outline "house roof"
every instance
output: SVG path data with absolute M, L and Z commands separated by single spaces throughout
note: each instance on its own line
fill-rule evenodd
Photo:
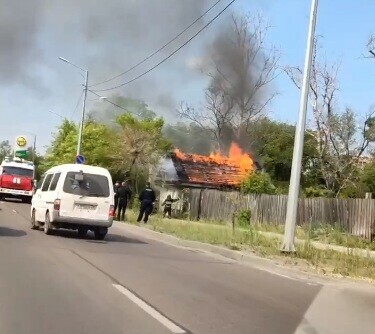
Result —
M 219 187 L 238 186 L 251 169 L 257 168 L 250 158 L 249 162 L 246 166 L 242 165 L 228 159 L 215 159 L 214 157 L 210 157 L 188 154 L 180 155 L 173 152 L 170 156 L 177 173 L 179 183 L 192 186 L 215 187 Z

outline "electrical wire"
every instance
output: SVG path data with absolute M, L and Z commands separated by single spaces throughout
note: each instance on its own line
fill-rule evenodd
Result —
M 76 105 L 71 115 L 70 119 L 72 119 L 75 114 L 75 113 L 77 110 L 79 103 L 80 103 L 84 93 L 84 91 L 81 92 L 83 93 L 81 93 Z
M 215 3 L 209 8 L 200 16 L 188 26 L 172 39 L 157 50 L 152 53 L 141 61 L 129 68 L 123 72 L 113 77 L 101 82 L 90 85 L 88 87 L 92 87 L 100 85 L 108 82 L 118 78 L 128 73 L 134 69 L 141 65 L 168 46 L 182 35 L 200 20 L 208 13 L 218 5 L 222 0 L 219 0 Z
M 180 50 L 189 43 L 196 37 L 204 30 L 213 22 L 227 10 L 236 0 L 233 0 L 212 19 L 202 28 L 195 34 L 179 47 L 161 61 L 144 72 L 136 77 L 126 82 L 116 86 L 110 88 L 97 90 L 93 90 L 96 92 L 103 92 L 113 90 L 122 87 L 131 83 L 137 80 L 146 75 L 159 66 L 169 59 Z
M 102 100 L 107 102 L 125 111 L 130 112 L 129 110 L 115 103 L 107 98 L 103 98 L 98 94 L 94 91 L 90 90 L 87 90 L 90 92 L 100 98 L 102 98 Z

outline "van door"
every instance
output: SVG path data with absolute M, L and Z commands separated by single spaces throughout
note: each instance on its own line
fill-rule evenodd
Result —
M 61 194 L 59 194 L 61 200 L 60 205 L 60 216 L 72 217 L 84 219 L 103 221 L 107 221 L 108 218 L 111 201 L 110 181 L 107 175 L 91 173 L 71 172 L 67 172 L 63 185 L 63 190 Z
M 53 176 L 50 183 L 48 190 L 44 193 L 46 206 L 46 210 L 49 210 L 49 212 L 53 212 L 54 208 L 54 203 L 57 198 L 58 200 L 58 196 L 57 187 L 61 174 L 61 172 L 56 172 Z M 53 222 L 55 216 L 51 214 L 50 218 L 52 223 L 52 220 Z
M 35 210 L 36 214 L 36 219 L 37 221 L 41 221 L 43 218 L 41 212 L 41 189 L 45 179 L 46 175 L 44 174 L 38 182 L 36 188 L 35 192 L 32 198 L 32 206 Z
M 40 198 L 39 196 L 40 202 L 39 206 L 40 208 L 38 218 L 41 222 L 45 220 L 45 214 L 47 210 L 47 203 L 49 199 L 48 196 L 48 190 L 51 183 L 53 176 L 52 172 L 48 174 L 46 174 L 43 184 L 40 190 Z

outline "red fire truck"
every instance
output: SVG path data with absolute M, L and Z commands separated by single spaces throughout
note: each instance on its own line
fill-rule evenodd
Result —
M 21 159 L 15 157 L 15 159 L 5 158 L 0 167 L 0 199 L 2 200 L 6 198 L 19 198 L 24 202 L 31 203 L 31 199 L 33 194 L 35 173 L 35 166 L 32 162 Z

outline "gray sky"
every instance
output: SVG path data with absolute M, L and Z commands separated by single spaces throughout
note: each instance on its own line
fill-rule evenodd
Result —
M 0 1 L 0 139 L 12 140 L 17 134 L 29 132 L 38 134 L 39 151 L 50 142 L 51 134 L 61 121 L 59 117 L 48 112 L 50 110 L 78 121 L 81 106 L 73 113 L 82 89 L 82 78 L 77 70 L 58 60 L 59 55 L 66 58 L 90 71 L 89 83 L 94 83 L 120 73 L 150 54 L 173 37 L 217 0 L 5 0 Z M 375 80 L 375 67 L 373 62 L 363 59 L 367 37 L 374 30 L 372 17 L 375 7 L 374 1 L 366 0 L 350 1 L 332 0 L 319 2 L 319 7 L 316 34 L 324 36 L 322 53 L 328 60 L 341 62 L 339 99 L 341 107 L 352 106 L 362 118 L 374 102 Z M 190 44 L 157 69 L 138 81 L 114 92 L 144 99 L 156 112 L 167 117 L 167 121 L 177 121 L 176 117 L 170 117 L 176 104 L 183 100 L 197 105 L 201 99 L 206 79 L 191 69 L 194 62 L 203 56 L 208 43 L 213 40 L 228 17 L 223 16 Z M 303 65 L 306 45 L 306 38 L 311 0 L 237 0 L 232 10 L 243 13 L 260 11 L 272 27 L 267 40 L 282 51 L 281 65 Z M 299 107 L 300 93 L 286 75 L 279 75 L 274 86 L 280 92 L 271 107 L 271 115 L 284 121 L 295 122 Z M 130 79 L 156 63 L 176 45 L 124 77 L 112 82 L 117 84 Z M 90 94 L 88 105 L 89 110 L 95 102 Z M 230 0 L 222 0 L 221 9 Z M 207 19 L 218 13 L 218 7 Z M 111 82 L 102 86 L 109 87 Z M 194 29 L 188 35 L 194 34 Z
M 0 82 L 1 88 L 0 111 L 0 121 L 1 139 L 13 139 L 17 134 L 30 132 L 38 135 L 38 149 L 43 152 L 43 146 L 49 143 L 51 133 L 62 119 L 48 111 L 50 110 L 78 121 L 81 105 L 74 111 L 81 93 L 83 79 L 76 69 L 57 59 L 61 56 L 89 70 L 89 85 L 118 74 L 139 61 L 164 44 L 199 16 L 217 0 L 110 0 L 106 1 L 98 0 L 35 0 L 31 1 L 15 0 L 0 0 L 0 40 L 1 44 L 0 59 Z M 208 30 L 189 46 L 149 75 L 130 85 L 112 92 L 142 98 L 160 114 L 167 117 L 172 113 L 177 101 L 185 97 L 183 92 L 187 86 L 203 80 L 200 75 L 188 69 L 188 60 L 198 52 L 209 36 Z M 153 59 L 125 76 L 95 88 L 107 88 L 130 79 L 139 74 L 161 59 L 189 36 L 201 27 L 201 23 Z M 95 96 L 88 95 L 88 108 L 93 107 Z M 208 18 L 212 17 L 226 4 L 223 2 Z M 106 92 L 102 95 L 110 97 L 111 92 Z M 216 29 L 213 25 L 211 32 Z

